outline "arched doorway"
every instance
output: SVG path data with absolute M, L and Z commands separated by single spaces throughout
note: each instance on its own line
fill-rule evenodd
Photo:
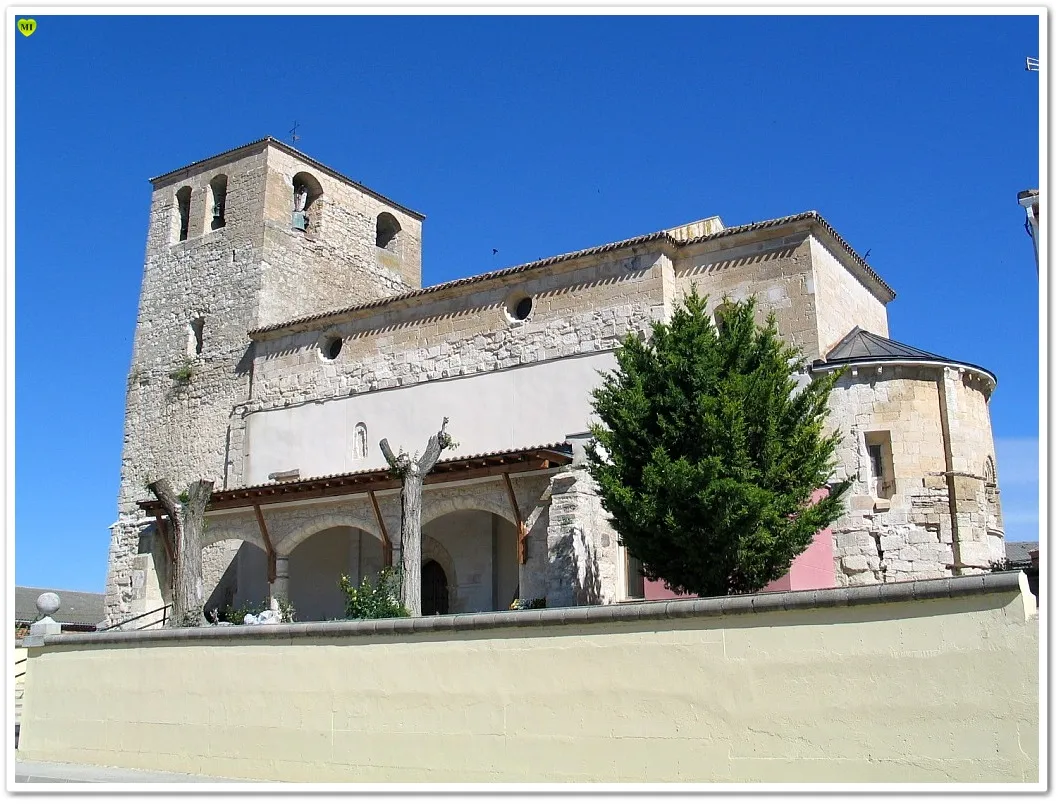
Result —
M 449 614 L 449 600 L 448 581 L 445 571 L 438 562 L 431 560 L 422 566 L 421 575 L 421 607 L 423 615 Z
M 445 573 L 449 597 L 448 614 L 507 610 L 518 588 L 519 570 L 515 525 L 492 512 L 480 509 L 463 509 L 437 516 L 423 524 L 423 566 L 432 560 L 437 562 Z

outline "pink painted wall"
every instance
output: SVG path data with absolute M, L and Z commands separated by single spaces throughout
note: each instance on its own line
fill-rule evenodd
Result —
M 795 558 L 789 571 L 786 575 L 766 586 L 762 592 L 789 591 L 830 588 L 835 588 L 835 577 L 833 537 L 829 527 L 816 534 L 812 543 L 804 552 Z M 645 600 L 660 600 L 693 597 L 696 595 L 678 595 L 667 589 L 663 581 L 645 581 L 644 586 Z M 814 493 L 812 499 L 815 503 L 828 493 L 826 489 L 820 489 Z

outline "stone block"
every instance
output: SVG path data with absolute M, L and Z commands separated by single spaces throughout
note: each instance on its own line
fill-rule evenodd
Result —
M 936 544 L 938 541 L 937 536 L 924 530 L 913 530 L 906 535 L 906 542 L 911 545 L 926 544 Z
M 901 537 L 891 534 L 880 536 L 880 548 L 886 552 L 889 551 L 899 550 L 905 543 Z
M 858 572 L 849 576 L 850 585 L 868 585 L 878 583 L 879 581 L 874 572 L 868 571 Z
M 983 489 L 983 483 L 979 479 L 958 475 L 953 478 L 955 498 L 959 501 L 975 501 L 978 493 Z
M 848 572 L 862 572 L 869 569 L 869 564 L 867 556 L 862 555 L 850 555 L 842 557 L 841 564 L 844 571 Z
M 873 511 L 875 499 L 872 496 L 864 495 L 855 495 L 850 497 L 850 510 L 855 511 Z
M 980 567 L 988 567 L 993 557 L 988 545 L 982 542 L 967 542 L 961 541 L 959 548 L 960 559 L 962 564 Z

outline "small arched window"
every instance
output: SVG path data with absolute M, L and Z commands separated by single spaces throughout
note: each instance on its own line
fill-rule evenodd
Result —
M 997 476 L 996 467 L 992 456 L 987 456 L 987 457 L 984 469 L 984 478 L 986 485 L 996 487 L 997 485 Z
M 382 248 L 392 251 L 396 251 L 401 230 L 400 224 L 396 218 L 388 212 L 383 212 L 378 215 L 376 225 L 376 246 Z
M 716 308 L 713 313 L 714 324 L 719 333 L 723 332 L 727 324 L 729 318 L 736 310 L 738 306 L 734 303 L 729 301 L 725 301 Z
M 292 228 L 303 231 L 309 231 L 311 223 L 314 219 L 318 219 L 318 215 L 320 208 L 319 200 L 323 194 L 322 187 L 315 177 L 305 172 L 300 172 L 292 178 L 293 197 Z
M 353 456 L 356 459 L 362 459 L 367 457 L 367 429 L 365 423 L 361 422 L 355 426 Z
M 203 342 L 205 318 L 202 316 L 198 316 L 189 323 L 188 332 L 188 356 L 192 357 L 200 355 L 203 349 Z
M 176 196 L 176 204 L 178 220 L 178 241 L 184 241 L 188 239 L 189 231 L 191 202 L 192 190 L 190 186 L 184 186 L 177 191 Z
M 222 174 L 215 177 L 210 181 L 211 199 L 211 219 L 210 228 L 214 230 L 225 226 L 225 206 L 227 191 L 228 176 Z

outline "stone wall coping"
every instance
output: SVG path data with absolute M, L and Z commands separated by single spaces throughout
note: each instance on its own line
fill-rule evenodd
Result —
M 960 577 L 790 592 L 777 592 L 721 597 L 623 603 L 608 605 L 373 620 L 340 621 L 221 627 L 213 626 L 193 628 L 50 635 L 42 639 L 45 646 L 93 646 L 111 643 L 134 645 L 208 640 L 242 642 L 255 639 L 286 641 L 301 638 L 386 636 L 447 632 L 480 631 L 502 628 L 526 628 L 679 619 L 893 603 L 1021 591 L 1020 571 L 1007 571 Z

